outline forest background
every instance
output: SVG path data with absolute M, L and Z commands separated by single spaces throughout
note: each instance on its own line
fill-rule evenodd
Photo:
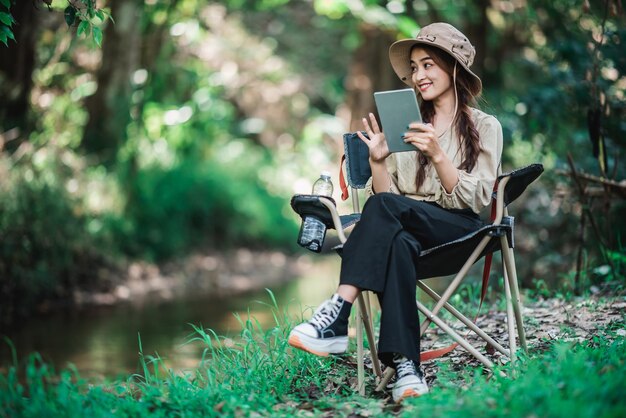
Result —
M 473 68 L 482 78 L 485 90 L 479 107 L 499 118 L 504 130 L 503 170 L 542 161 L 547 171 L 517 207 L 518 223 L 524 232 L 516 237 L 519 268 L 526 287 L 563 288 L 576 292 L 623 278 L 626 253 L 622 245 L 625 167 L 621 160 L 626 147 L 626 76 L 625 17 L 620 1 L 458 0 L 369 1 L 347 0 L 236 0 L 209 2 L 194 0 L 22 1 L 1 0 L 0 9 L 0 109 L 0 323 L 11 323 L 51 301 L 71 301 L 76 290 L 107 289 L 114 285 L 116 267 L 132 259 L 160 263 L 200 251 L 224 252 L 234 248 L 277 249 L 291 255 L 303 252 L 294 244 L 300 222 L 288 206 L 291 194 L 308 192 L 320 169 L 331 169 L 337 186 L 342 132 L 358 129 L 361 116 L 374 109 L 372 92 L 403 87 L 388 64 L 387 47 L 396 39 L 414 36 L 421 26 L 436 21 L 449 21 L 468 35 L 478 52 Z M 583 196 L 570 174 L 573 166 L 596 178 L 582 185 Z M 97 8 L 98 13 L 83 15 L 85 5 Z

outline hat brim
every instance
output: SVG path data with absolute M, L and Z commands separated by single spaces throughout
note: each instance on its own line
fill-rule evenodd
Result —
M 480 78 L 470 70 L 468 66 L 454 56 L 451 51 L 436 44 L 429 42 L 425 42 L 415 39 L 405 39 L 394 42 L 389 49 L 389 56 L 390 62 L 397 76 L 408 86 L 413 87 L 413 83 L 411 77 L 410 54 L 413 47 L 417 45 L 425 45 L 437 48 L 445 52 L 457 61 L 470 76 L 470 93 L 474 96 L 478 96 L 482 90 L 482 82 Z

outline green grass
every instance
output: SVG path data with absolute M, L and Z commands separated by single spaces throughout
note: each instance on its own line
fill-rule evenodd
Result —
M 546 344 L 548 349 L 542 352 L 534 351 L 520 359 L 514 368 L 503 368 L 508 377 L 488 375 L 478 368 L 450 366 L 444 359 L 440 361 L 441 370 L 430 394 L 421 398 L 407 400 L 401 407 L 391 404 L 384 395 L 371 393 L 371 380 L 368 385 L 369 397 L 361 397 L 353 391 L 355 372 L 351 357 L 320 358 L 293 349 L 286 344 L 287 334 L 294 323 L 278 307 L 270 292 L 270 305 L 274 314 L 275 325 L 266 330 L 252 317 L 239 318 L 242 330 L 239 339 L 231 340 L 197 327 L 191 344 L 200 344 L 204 347 L 204 358 L 195 370 L 186 374 L 166 369 L 158 357 L 140 355 L 143 372 L 121 381 L 94 384 L 81 378 L 76 370 L 69 369 L 57 372 L 34 354 L 22 364 L 17 363 L 0 375 L 0 417 L 98 417 L 129 416 L 138 417 L 263 416 L 309 416 L 368 417 L 372 416 L 487 417 L 626 417 L 626 402 L 622 396 L 626 385 L 625 342 L 620 330 L 624 328 L 624 320 L 600 329 L 590 339 L 578 344 L 554 341 Z

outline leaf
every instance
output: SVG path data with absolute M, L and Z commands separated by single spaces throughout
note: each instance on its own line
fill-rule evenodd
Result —
M 97 18 L 101 20 L 103 22 L 105 21 L 106 17 L 104 13 L 101 9 L 98 9 L 96 12 L 96 14 Z
M 86 6 L 87 9 L 87 13 L 90 19 L 94 18 L 95 16 L 95 12 L 96 8 L 95 4 L 95 0 L 82 0 L 82 1 Z
M 10 14 L 2 12 L 0 12 L 0 22 L 8 26 L 11 26 L 14 21 L 12 16 Z
M 7 26 L 0 26 L 0 34 L 9 39 L 15 40 L 14 34 L 13 33 L 11 29 Z
M 97 45 L 100 47 L 102 43 L 102 38 L 103 38 L 101 29 L 97 27 L 94 27 L 93 30 L 93 38 Z
M 8 47 L 7 39 L 11 39 L 15 41 L 15 37 L 13 33 L 8 27 L 4 26 L 0 26 L 0 41 L 4 43 L 6 47 L 7 45 Z
M 0 2 L 7 10 L 10 9 L 11 3 L 10 5 L 10 0 L 0 0 Z
M 75 22 L 76 18 L 77 11 L 74 7 L 70 5 L 69 7 L 68 5 L 64 11 L 65 22 L 66 20 L 67 25 L 71 27 Z
M 77 35 L 79 36 L 84 33 L 86 35 L 84 36 L 89 36 L 91 32 L 91 26 L 89 22 L 84 20 L 80 22 L 80 23 L 77 30 Z

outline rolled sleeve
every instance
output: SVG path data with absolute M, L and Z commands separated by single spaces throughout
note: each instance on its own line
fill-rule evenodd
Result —
M 477 128 L 480 137 L 481 149 L 474 169 L 470 172 L 458 170 L 458 182 L 449 194 L 441 185 L 441 192 L 436 200 L 443 208 L 471 208 L 476 214 L 490 204 L 493 186 L 497 177 L 501 157 L 503 138 L 501 125 L 492 115 L 479 122 Z

